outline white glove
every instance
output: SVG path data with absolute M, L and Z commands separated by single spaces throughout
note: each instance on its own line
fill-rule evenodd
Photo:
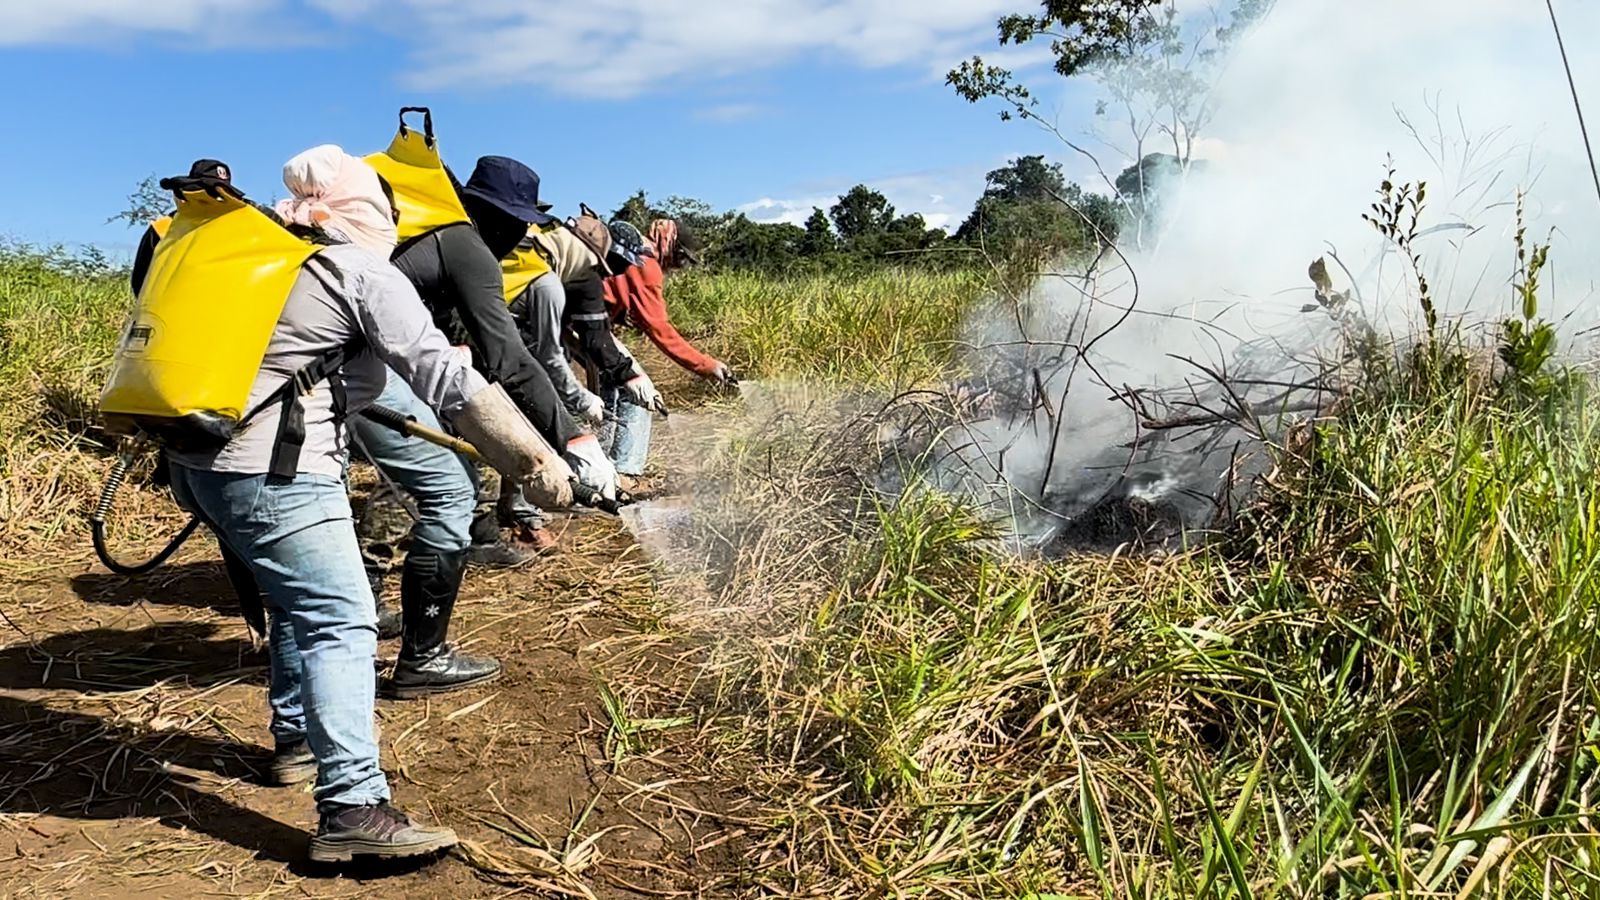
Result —
M 711 374 L 710 379 L 725 386 L 734 387 L 739 384 L 739 379 L 730 367 L 725 363 L 718 361 L 715 368 Z
M 616 501 L 619 490 L 619 474 L 595 435 L 585 434 L 569 442 L 564 455 L 574 472 L 578 481 L 596 491 L 606 500 Z
M 579 401 L 580 407 L 576 412 L 577 417 L 589 424 L 596 426 L 602 425 L 605 420 L 605 405 L 602 399 L 594 394 L 587 391 L 582 391 Z
M 631 402 L 646 409 L 657 411 L 665 409 L 664 400 L 648 375 L 640 373 L 626 382 L 623 387 Z

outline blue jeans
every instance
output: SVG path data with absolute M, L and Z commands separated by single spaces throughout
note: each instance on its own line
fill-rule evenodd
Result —
M 438 553 L 455 553 L 471 545 L 471 528 L 476 507 L 477 469 L 458 454 L 422 440 L 407 436 L 355 414 L 346 422 L 361 452 L 415 501 L 418 519 L 410 534 L 413 544 Z M 375 403 L 416 419 L 419 424 L 435 430 L 442 430 L 436 417 L 399 375 L 389 370 L 385 387 Z
M 652 423 L 651 411 L 628 400 L 626 391 L 619 387 L 606 389 L 603 394 L 609 419 L 600 436 L 607 452 L 619 473 L 635 477 L 643 475 L 651 439 Z
M 390 795 L 374 733 L 377 635 L 375 605 L 362 565 L 344 481 L 327 476 L 302 474 L 288 482 L 259 475 L 203 471 L 172 464 L 172 488 L 180 504 L 201 518 L 233 553 L 248 563 L 268 604 L 270 616 L 272 733 L 280 744 L 306 739 L 320 766 L 314 794 L 320 810 L 387 801 Z

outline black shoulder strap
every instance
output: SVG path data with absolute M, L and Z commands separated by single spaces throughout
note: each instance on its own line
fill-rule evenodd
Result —
M 297 371 L 287 382 L 265 400 L 241 423 L 241 427 L 263 409 L 274 402 L 281 403 L 280 418 L 271 458 L 270 474 L 276 478 L 291 479 L 298 473 L 299 460 L 307 436 L 302 398 L 310 394 L 319 383 L 329 382 L 336 424 L 342 422 L 348 408 L 342 367 L 362 350 L 363 344 L 358 339 L 333 350 Z

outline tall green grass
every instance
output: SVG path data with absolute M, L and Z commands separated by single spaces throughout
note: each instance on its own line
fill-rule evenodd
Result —
M 960 501 L 924 488 L 862 508 L 858 490 L 816 473 L 859 470 L 800 416 L 784 416 L 741 441 L 726 463 L 745 472 L 726 493 L 746 497 L 734 529 L 713 525 L 736 571 L 702 611 L 684 616 L 707 633 L 717 690 L 697 698 L 719 769 L 741 760 L 775 818 L 771 842 L 757 848 L 806 890 L 856 896 L 1324 898 L 1475 896 L 1600 896 L 1600 835 L 1591 819 L 1600 772 L 1600 502 L 1591 486 L 1600 458 L 1600 417 L 1580 392 L 1522 396 L 1457 358 L 1445 367 L 1402 362 L 1359 393 L 1282 468 L 1234 535 L 1162 560 L 1082 556 L 1053 562 L 1023 561 L 1001 552 L 991 527 Z
M 38 555 L 42 549 L 83 533 L 83 523 L 106 469 L 95 423 L 94 406 L 116 336 L 131 304 L 126 279 L 97 256 L 69 255 L 62 251 L 0 246 L 0 569 L 29 569 L 45 565 Z
M 118 331 L 132 305 L 126 278 L 98 262 L 51 251 L 0 246 L 0 434 L 33 435 L 61 423 L 51 415 L 82 410 L 79 401 L 90 398 L 105 370 Z
M 955 343 L 965 315 L 989 285 L 987 273 L 976 271 L 935 272 L 915 269 L 884 269 L 861 275 L 803 274 L 776 278 L 748 272 L 680 273 L 668 281 L 668 304 L 677 325 L 709 350 L 751 376 L 814 380 L 893 390 L 932 381 L 947 373 L 955 356 Z

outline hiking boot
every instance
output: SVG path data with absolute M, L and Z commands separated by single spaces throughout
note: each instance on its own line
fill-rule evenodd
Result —
M 309 857 L 315 863 L 349 862 L 356 856 L 368 856 L 389 859 L 426 855 L 453 847 L 459 842 L 456 833 L 447 827 L 420 825 L 413 822 L 405 813 L 385 801 L 371 806 L 349 807 L 322 814 L 317 834 L 310 842 Z
M 537 558 L 552 555 L 559 550 L 559 540 L 545 528 L 518 527 L 514 533 L 515 545 L 518 549 L 533 553 Z
M 270 764 L 270 776 L 272 784 L 285 787 L 302 784 L 315 779 L 318 773 L 318 763 L 305 738 L 296 742 L 276 746 Z
M 475 544 L 468 549 L 466 560 L 473 565 L 493 569 L 516 569 L 527 565 L 537 558 L 537 554 L 523 551 L 497 539 L 494 543 Z
M 499 677 L 503 668 L 497 660 L 458 653 L 446 643 L 450 620 L 465 570 L 467 551 L 446 554 L 413 552 L 407 557 L 402 574 L 402 611 L 404 625 L 400 655 L 385 693 L 398 699 L 411 699 L 456 691 L 488 683 Z
M 496 520 L 500 528 L 517 529 L 541 529 L 548 524 L 549 518 L 539 507 L 528 501 L 520 485 L 505 483 L 495 508 Z
M 381 598 L 375 595 L 376 605 L 378 636 L 380 640 L 392 640 L 402 636 L 403 628 L 403 619 L 401 613 Z

